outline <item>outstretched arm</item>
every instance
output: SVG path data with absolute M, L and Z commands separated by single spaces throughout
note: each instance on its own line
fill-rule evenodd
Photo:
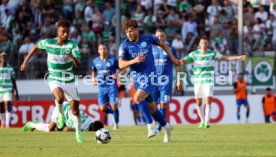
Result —
M 169 56 L 173 63 L 178 66 L 181 65 L 180 61 L 175 57 L 167 45 L 167 44 L 161 41 L 160 40 L 160 45 L 158 46 L 162 47 Z
M 12 84 L 15 91 L 15 94 L 16 100 L 19 100 L 19 95 L 17 87 L 16 80 L 14 79 L 12 79 Z
M 125 60 L 121 58 L 119 60 L 119 68 L 122 69 L 130 66 L 137 63 L 142 62 L 145 60 L 145 56 L 141 55 L 137 56 L 137 57 L 133 59 L 128 61 L 129 60 Z
M 220 60 L 230 60 L 228 61 L 233 60 L 237 60 L 244 61 L 246 59 L 246 55 L 242 55 L 238 56 L 221 56 Z
M 70 53 L 69 52 L 66 56 L 72 59 L 74 66 L 79 67 L 81 66 L 81 62 L 79 58 L 76 57 Z
M 39 48 L 38 49 L 38 45 L 35 45 L 32 49 L 28 54 L 24 61 L 23 62 L 21 66 L 20 70 L 23 71 L 25 70 L 28 63 L 28 62 L 32 56 L 36 53 Z

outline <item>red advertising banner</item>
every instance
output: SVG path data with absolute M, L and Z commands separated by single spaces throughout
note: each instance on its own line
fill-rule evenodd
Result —
M 54 100 L 43 100 L 39 101 L 17 101 L 13 102 L 13 112 L 11 122 L 11 127 L 22 127 L 26 122 L 31 121 L 36 121 L 48 123 L 50 121 L 51 115 L 54 109 L 55 105 Z M 104 121 L 104 113 L 102 113 L 99 109 L 98 103 L 97 99 L 85 99 L 80 101 L 80 109 L 84 111 L 86 113 L 94 120 L 99 120 Z

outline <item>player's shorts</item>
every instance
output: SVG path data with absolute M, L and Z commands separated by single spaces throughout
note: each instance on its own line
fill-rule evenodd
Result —
M 170 103 L 172 98 L 172 82 L 170 82 L 166 85 L 160 85 L 160 86 L 158 85 L 156 89 L 156 95 L 155 97 L 160 101 L 158 102 L 166 103 Z
M 130 106 L 132 107 L 131 108 L 133 112 L 137 112 L 141 109 L 139 109 L 139 105 L 138 104 L 134 104 Z
M 12 93 L 2 93 L 4 94 L 0 94 L 0 102 L 8 101 L 12 101 Z
M 144 92 L 149 94 L 149 95 L 146 99 L 145 98 L 146 102 L 150 103 L 152 102 L 156 102 L 158 101 L 158 97 L 156 97 L 156 94 L 157 86 L 152 84 L 152 81 L 151 83 L 150 78 L 148 78 L 148 81 L 140 81 L 140 83 L 139 83 L 135 81 L 134 82 L 134 87 L 136 91 L 140 90 L 144 91 Z
M 52 113 L 51 117 L 51 121 L 55 123 L 57 123 L 59 112 L 57 107 L 55 107 Z
M 52 93 L 54 89 L 59 87 L 60 88 L 64 91 L 64 94 L 68 102 L 72 101 L 73 100 L 79 101 L 80 99 L 78 95 L 77 86 L 76 87 L 75 83 L 64 83 L 57 81 L 51 81 L 47 84 L 49 84 L 49 87 Z
M 98 92 L 98 104 L 101 106 L 109 103 L 110 105 L 114 105 L 118 104 L 118 89 L 117 85 L 110 85 L 112 86 L 103 87 L 99 87 Z
M 213 95 L 213 85 L 211 84 L 195 84 L 194 87 L 194 92 L 195 98 L 201 98 L 212 97 Z
M 248 99 L 238 99 L 240 100 L 236 100 L 236 103 L 238 107 L 242 106 L 240 105 L 249 106 L 249 104 L 247 100 Z

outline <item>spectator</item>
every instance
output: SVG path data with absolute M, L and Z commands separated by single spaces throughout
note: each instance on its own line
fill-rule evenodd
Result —
M 171 21 L 174 26 L 176 26 L 178 21 L 179 21 L 179 16 L 180 15 L 176 14 L 175 9 L 170 9 L 169 13 L 166 19 L 167 21 Z
M 114 35 L 111 25 L 111 23 L 109 22 L 105 22 L 104 31 L 103 29 L 102 36 L 100 44 L 101 43 L 105 45 L 108 45 L 109 41 L 109 37 L 113 35 Z
M 70 39 L 74 41 L 78 44 L 82 43 L 81 42 L 81 37 L 78 32 L 77 30 L 73 30 L 71 34 L 70 32 Z
M 276 98 L 274 94 L 272 92 L 271 88 L 267 88 L 266 91 L 266 92 L 263 98 L 262 99 L 263 108 L 265 123 L 270 123 L 270 118 L 272 115 L 276 115 Z
M 1 21 L 2 23 L 2 27 L 7 30 L 10 30 L 11 29 L 11 25 L 14 18 L 11 14 L 10 14 L 8 9 L 6 9 L 5 12 L 5 17 L 1 19 L 3 20 Z
M 86 46 L 83 47 L 87 48 L 85 47 L 89 48 L 87 47 L 91 48 L 92 46 L 94 47 L 96 43 L 96 37 L 93 31 L 90 30 L 88 25 L 83 25 L 82 28 L 82 35 L 81 33 L 82 44 L 87 45 L 88 43 L 91 43 L 91 45 L 89 44 L 88 47 Z
M 247 12 L 245 13 L 244 14 L 244 19 L 251 22 L 252 24 L 254 22 L 255 18 L 254 8 L 252 6 L 248 6 Z
M 152 0 L 140 0 L 140 5 L 147 11 L 151 10 L 152 8 Z
M 161 28 L 161 29 L 165 27 L 165 22 L 164 15 L 163 11 L 160 10 L 160 12 L 159 10 L 157 15 L 155 25 L 154 23 L 155 28 Z
M 167 40 L 170 44 L 171 43 L 175 35 L 177 30 L 176 30 L 175 26 L 171 20 L 168 20 L 167 22 L 167 26 L 164 30 L 165 35 L 166 33 Z
M 48 17 L 53 17 L 55 8 L 55 4 L 51 1 L 53 0 L 46 0 L 46 2 L 43 6 L 42 9 L 43 17 L 44 19 Z
M 82 12 L 84 11 L 86 6 L 84 0 L 77 0 L 75 4 L 75 17 L 76 17 L 78 12 L 84 13 Z
M 103 13 L 104 21 L 106 22 L 110 22 L 111 24 L 113 16 L 115 15 L 115 9 L 113 8 L 111 3 L 109 2 L 105 2 L 105 9 Z
M 20 63 L 22 63 L 24 59 L 31 50 L 35 45 L 33 42 L 32 43 L 29 37 L 25 37 L 24 40 L 24 44 L 21 45 L 19 49 L 19 53 Z M 29 62 L 30 66 L 28 66 L 29 68 L 24 72 L 25 74 L 26 79 L 30 79 L 33 78 L 34 74 L 35 64 L 37 57 L 35 56 L 31 58 Z
M 218 44 L 222 53 L 223 52 L 228 48 L 226 48 L 227 46 L 227 41 L 225 37 L 223 37 L 221 32 L 216 32 L 215 36 L 211 37 L 211 44 L 214 49 L 216 46 L 216 44 Z M 225 54 L 224 52 L 223 54 Z
M 156 16 L 154 16 L 151 10 L 148 10 L 147 13 L 146 17 L 144 19 L 143 24 L 144 22 L 145 33 L 154 33 L 155 30 L 154 25 L 156 21 Z
M 0 6 L 0 13 L 1 17 L 0 15 L 1 19 L 5 18 L 6 14 L 5 15 L 5 10 L 8 9 L 9 11 L 10 7 L 9 9 L 8 4 L 9 0 L 2 0 L 2 4 Z
M 93 11 L 92 7 L 93 9 L 93 2 L 94 1 L 90 0 L 86 2 L 86 6 L 84 12 L 84 17 L 90 28 L 91 25 L 92 27 L 92 21 Z
M 182 58 L 184 55 L 184 45 L 182 40 L 181 39 L 181 35 L 180 35 L 177 33 L 176 33 L 174 38 L 172 42 L 172 47 L 175 48 L 175 49 L 177 53 L 179 58 Z
M 52 24 L 51 26 L 51 20 L 49 17 L 45 19 L 43 24 L 40 30 L 40 36 L 42 39 L 45 38 L 53 36 L 55 33 L 55 28 Z
M 136 9 L 132 17 L 133 17 L 133 19 L 137 21 L 139 28 L 141 31 L 143 29 L 144 23 L 145 14 L 143 10 L 142 6 L 138 5 L 136 8 Z
M 191 13 L 190 12 L 192 11 L 193 7 L 191 3 L 187 0 L 182 0 L 179 5 L 179 12 Z
M 260 5 L 259 10 L 259 11 L 255 13 L 255 19 L 260 18 L 262 21 L 263 22 L 267 20 L 268 18 L 268 14 L 265 10 L 264 6 Z
M 72 8 L 73 3 L 72 0 L 65 0 L 63 7 L 63 13 L 65 17 L 65 19 L 69 20 L 73 18 L 73 6 Z
M 209 19 L 211 22 L 211 24 L 213 20 L 214 21 L 215 16 L 218 14 L 221 9 L 221 8 L 219 5 L 218 7 L 217 0 L 212 0 L 212 3 L 209 7 L 208 5 L 207 11 L 209 14 Z
M 188 32 L 190 32 L 194 35 L 192 36 L 198 36 L 197 28 L 197 24 L 194 20 L 193 15 L 188 15 L 188 21 L 183 23 L 181 33 L 184 43 Z
M 93 24 L 92 25 L 92 29 L 95 34 L 101 33 L 102 25 L 102 24 L 104 20 L 102 15 L 99 9 L 100 8 L 95 8 L 95 14 L 92 15 L 92 20 Z

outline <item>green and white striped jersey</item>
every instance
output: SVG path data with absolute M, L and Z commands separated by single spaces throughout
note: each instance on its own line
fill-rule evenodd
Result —
M 8 63 L 6 67 L 1 67 L 0 65 L 0 94 L 8 93 L 12 93 L 12 79 L 15 79 L 15 73 L 13 67 L 10 65 Z
M 66 57 L 66 54 L 70 53 L 77 58 L 81 58 L 80 52 L 77 43 L 71 40 L 67 40 L 65 44 L 61 45 L 60 46 L 57 42 L 57 38 L 52 38 L 54 39 L 46 39 L 42 40 L 38 43 L 38 47 L 47 51 L 47 56 L 48 54 L 47 61 L 47 65 L 49 73 L 48 81 L 52 81 L 55 80 L 60 82 L 69 83 L 75 82 L 75 78 L 74 74 L 72 70 L 73 66 L 73 62 L 71 58 Z
M 193 70 L 194 74 L 194 85 L 207 84 L 214 84 L 214 79 L 215 65 L 215 61 L 221 58 L 222 56 L 221 54 L 216 52 L 216 51 L 210 49 L 209 48 L 205 54 L 202 54 L 199 49 L 191 52 L 190 54 L 185 57 L 185 60 L 188 62 L 194 62 L 194 66 Z
M 72 115 L 73 117 L 72 111 L 68 102 L 63 104 L 63 112 L 65 120 L 65 124 L 70 128 L 76 129 L 75 128 L 74 121 Z M 92 118 L 87 115 L 86 113 L 81 110 L 80 109 L 81 125 L 81 131 L 89 131 L 89 125 L 93 122 Z

